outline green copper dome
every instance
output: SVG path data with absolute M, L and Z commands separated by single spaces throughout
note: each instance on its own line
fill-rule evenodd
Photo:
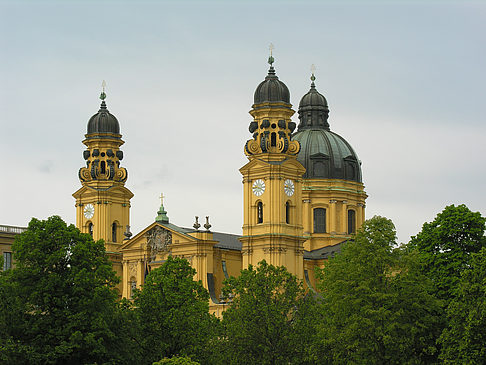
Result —
M 335 133 L 330 131 L 330 127 L 327 120 L 329 112 L 327 101 L 324 96 L 317 92 L 313 79 L 310 91 L 301 98 L 298 112 L 300 121 L 297 132 L 292 136 L 292 140 L 300 141 L 301 149 L 297 157 L 298 161 L 307 169 L 302 178 L 313 179 L 340 179 L 359 182 L 362 182 L 361 164 L 356 153 L 348 142 L 342 137 Z
M 119 123 L 116 117 L 110 113 L 107 109 L 105 101 L 103 99 L 99 112 L 92 116 L 88 122 L 87 130 L 87 134 L 102 133 L 120 134 L 120 128 Z
M 285 84 L 281 81 L 280 81 L 276 75 L 274 67 L 271 65 L 265 80 L 260 83 L 256 89 L 254 95 L 254 104 L 258 104 L 268 102 L 282 102 L 290 104 L 290 94 L 289 90 Z

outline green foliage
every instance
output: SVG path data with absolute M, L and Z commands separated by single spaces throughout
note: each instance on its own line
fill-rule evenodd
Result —
M 283 267 L 276 267 L 261 261 L 256 268 L 250 265 L 248 269 L 242 270 L 240 276 L 236 278 L 232 277 L 225 281 L 223 292 L 224 296 L 233 298 L 231 305 L 223 314 L 223 324 L 225 332 L 222 345 L 225 363 L 234 364 L 297 364 L 314 363 L 312 356 L 308 351 L 314 338 L 313 321 L 318 321 L 314 300 L 310 297 L 306 298 L 304 289 L 299 281 Z
M 330 259 L 322 271 L 318 271 L 319 287 L 322 294 L 322 318 L 320 332 L 321 342 L 319 346 L 323 363 L 342 364 L 402 364 L 431 363 L 436 356 L 435 339 L 438 335 L 439 323 L 437 300 L 430 294 L 431 288 L 427 279 L 419 272 L 416 256 L 396 247 L 396 236 L 394 224 L 388 219 L 376 216 L 366 221 L 356 235 L 355 240 L 344 244 L 341 253 Z
M 417 250 L 422 264 L 422 271 L 433 281 L 437 296 L 446 301 L 454 297 L 462 272 L 469 267 L 472 253 L 478 253 L 486 244 L 484 235 L 486 218 L 482 217 L 479 212 L 472 212 L 464 205 L 455 206 L 450 205 L 437 215 L 434 221 L 424 224 L 421 232 L 410 239 L 409 248 Z
M 106 363 L 110 361 L 121 363 L 126 346 L 118 333 L 121 314 L 116 303 L 117 295 L 113 287 L 118 281 L 105 254 L 103 241 L 94 242 L 89 235 L 80 233 L 73 225 L 67 226 L 60 217 L 54 216 L 42 221 L 32 218 L 27 231 L 17 237 L 12 247 L 17 267 L 0 274 L 0 320 L 3 324 L 0 328 L 0 362 L 8 364 L 55 364 L 66 363 L 73 364 Z
M 177 355 L 186 355 L 203 362 L 207 361 L 210 350 L 210 342 L 218 324 L 216 318 L 209 314 L 209 294 L 200 281 L 196 282 L 193 278 L 196 272 L 185 259 L 169 257 L 167 261 L 159 268 L 152 270 L 146 279 L 142 290 L 135 293 L 134 301 L 135 310 L 140 326 L 140 337 L 139 342 L 142 348 L 144 361 L 150 363 L 158 360 L 163 357 L 169 357 Z
M 171 358 L 165 358 L 157 362 L 154 362 L 153 365 L 199 365 L 199 363 L 191 360 L 189 357 L 173 357 Z
M 486 247 L 483 247 L 479 253 L 472 255 L 471 266 L 463 272 L 455 298 L 451 301 L 447 309 L 448 321 L 448 326 L 443 332 L 439 341 L 443 344 L 441 358 L 445 363 L 480 364 L 486 364 L 486 252 Z

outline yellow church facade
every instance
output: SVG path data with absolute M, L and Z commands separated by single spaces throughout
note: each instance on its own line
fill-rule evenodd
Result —
M 290 93 L 286 85 L 276 76 L 273 57 L 269 57 L 269 73 L 256 89 L 250 113 L 253 119 L 249 126 L 250 137 L 242 149 L 249 160 L 240 170 L 243 182 L 243 228 L 241 234 L 214 233 L 206 216 L 206 222 L 197 220 L 191 228 L 178 226 L 170 222 L 162 202 L 154 222 L 148 224 L 144 230 L 133 235 L 130 231 L 130 200 L 134 195 L 126 186 L 128 171 L 120 166 L 123 156 L 119 121 L 107 109 L 104 90 L 101 95 L 102 102 L 99 111 L 90 118 L 83 143 L 87 148 L 82 152 L 87 165 L 79 170 L 79 178 L 82 186 L 73 195 L 76 201 L 76 225 L 83 232 L 105 241 L 107 252 L 121 281 L 118 289 L 121 297 L 130 298 L 134 290 L 141 287 L 147 274 L 153 269 L 163 264 L 169 255 L 186 258 L 196 270 L 196 280 L 200 280 L 210 293 L 210 305 L 212 312 L 219 314 L 225 309 L 225 300 L 221 295 L 223 281 L 230 276 L 238 276 L 241 270 L 264 259 L 271 264 L 285 267 L 303 281 L 311 291 L 315 287 L 314 268 L 323 266 L 326 260 L 340 249 L 340 245 L 348 240 L 365 219 L 365 201 L 367 197 L 362 181 L 360 161 L 349 143 L 330 129 L 328 121 L 329 111 L 326 98 L 316 90 L 313 74 L 310 91 L 300 100 L 298 111 L 299 125 L 292 121 L 294 111 L 290 102 Z

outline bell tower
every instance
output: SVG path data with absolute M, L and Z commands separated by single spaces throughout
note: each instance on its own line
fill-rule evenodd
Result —
M 289 271 L 301 278 L 303 277 L 303 245 L 302 206 L 302 176 L 306 170 L 297 159 L 297 155 L 300 149 L 300 143 L 292 140 L 292 133 L 297 125 L 290 120 L 294 112 L 290 103 L 290 94 L 286 85 L 277 78 L 273 65 L 274 59 L 271 53 L 269 59 L 270 68 L 264 81 L 259 84 L 254 95 L 254 103 L 250 112 L 254 120 L 250 123 L 249 130 L 254 137 L 247 141 L 244 150 L 249 162 L 239 170 L 243 176 L 244 202 L 244 220 L 242 241 L 243 269 L 250 264 L 254 265 L 264 259 L 270 264 L 277 266 L 286 266 Z
M 104 89 L 105 84 L 103 81 L 103 90 L 100 96 L 101 106 L 98 112 L 88 120 L 87 133 L 83 142 L 86 148 L 82 155 L 86 161 L 86 167 L 82 167 L 79 171 L 79 177 L 82 187 L 72 195 L 76 200 L 76 225 L 82 232 L 91 234 L 94 240 L 104 239 L 107 253 L 114 264 L 114 268 L 121 274 L 121 254 L 118 249 L 122 244 L 126 227 L 130 224 L 130 200 L 134 194 L 124 186 L 128 176 L 127 170 L 119 165 L 123 157 L 123 153 L 120 149 L 124 142 L 121 138 L 119 123 L 115 116 L 108 111 L 105 101 L 106 97 Z

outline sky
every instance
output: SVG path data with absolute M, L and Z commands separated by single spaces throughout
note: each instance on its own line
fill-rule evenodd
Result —
M 380 215 L 394 220 L 400 242 L 406 242 L 449 204 L 464 204 L 486 217 L 486 130 L 484 100 L 486 93 L 486 1 L 100 1 L 0 1 L 0 161 L 3 168 L 0 181 L 0 225 L 26 226 L 32 217 L 43 219 L 55 214 L 75 224 L 74 192 L 79 188 L 78 169 L 84 166 L 82 142 L 89 118 L 99 110 L 101 83 L 106 80 L 107 107 L 120 122 L 125 157 L 120 165 L 128 169 L 129 177 L 126 185 L 135 195 L 131 202 L 131 230 L 135 234 L 153 222 L 163 193 L 170 222 L 183 227 L 193 226 L 194 216 L 209 216 L 213 231 L 241 234 L 243 203 L 242 178 L 239 170 L 247 161 L 242 148 L 251 136 L 248 130 L 254 90 L 267 74 L 268 46 L 273 42 L 276 74 L 289 88 L 295 111 L 302 96 L 310 89 L 310 64 L 316 64 L 316 86 L 329 102 L 331 130 L 350 142 L 362 162 L 363 180 L 367 194 L 366 217 Z

